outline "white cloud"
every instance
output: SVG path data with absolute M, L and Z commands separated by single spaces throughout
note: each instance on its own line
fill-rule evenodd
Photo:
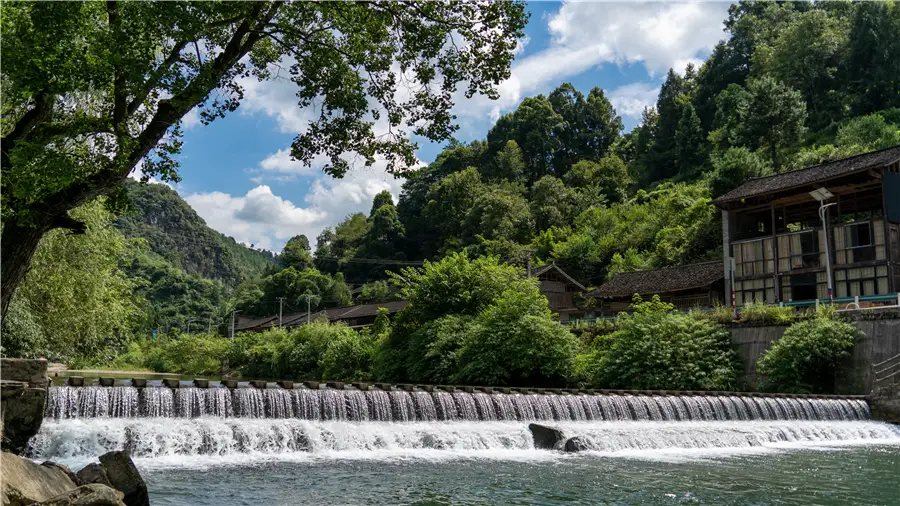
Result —
M 390 191 L 397 202 L 403 181 L 386 173 L 384 160 L 378 160 L 371 168 L 358 167 L 348 172 L 341 180 L 322 174 L 313 181 L 304 197 L 304 206 L 297 205 L 274 194 L 272 187 L 260 183 L 266 180 L 283 181 L 282 177 L 295 178 L 294 174 L 275 176 L 261 175 L 251 179 L 258 185 L 243 196 L 236 197 L 222 192 L 196 193 L 185 196 L 186 200 L 211 227 L 244 243 L 278 252 L 290 237 L 304 233 L 314 244 L 317 234 L 326 226 L 334 227 L 350 214 L 360 211 L 368 214 L 374 196 L 384 190 Z
M 259 167 L 264 171 L 284 173 L 301 174 L 306 174 L 315 173 L 321 165 L 324 160 L 318 160 L 319 164 L 315 159 L 312 166 L 305 166 L 302 162 L 292 159 L 289 149 L 280 149 L 269 155 L 259 163 Z
M 607 93 L 607 97 L 620 115 L 640 118 L 646 107 L 654 106 L 657 100 L 660 88 L 659 86 L 653 83 L 644 83 L 640 82 L 626 85 L 617 88 Z
M 237 197 L 222 192 L 194 193 L 183 197 L 212 228 L 233 237 L 240 242 L 261 248 L 279 250 L 291 236 L 301 233 L 314 236 L 319 223 L 326 218 L 325 214 L 315 209 L 297 207 L 291 202 L 273 194 L 269 186 L 259 185 L 243 196 Z
M 651 77 L 662 75 L 670 67 L 681 73 L 688 62 L 698 63 L 701 55 L 709 51 L 724 37 L 722 21 L 726 17 L 729 4 L 721 2 L 650 3 L 615 2 L 565 2 L 558 12 L 548 17 L 547 28 L 552 38 L 549 47 L 518 60 L 513 65 L 511 77 L 499 85 L 500 98 L 495 102 L 481 97 L 470 101 L 458 101 L 455 110 L 462 124 L 487 117 L 494 121 L 505 111 L 512 109 L 526 96 L 534 94 L 543 88 L 560 84 L 565 80 L 602 64 L 620 64 L 642 63 Z M 627 110 L 617 110 L 621 115 L 639 115 L 643 108 L 636 108 L 647 94 L 621 101 Z

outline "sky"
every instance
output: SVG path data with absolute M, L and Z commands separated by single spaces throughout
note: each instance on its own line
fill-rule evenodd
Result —
M 319 166 L 306 167 L 289 157 L 291 140 L 306 126 L 306 113 L 296 105 L 295 86 L 284 80 L 260 82 L 248 79 L 244 84 L 246 97 L 237 111 L 208 125 L 201 124 L 195 110 L 184 118 L 184 146 L 179 158 L 182 181 L 173 186 L 211 227 L 245 244 L 278 252 L 290 237 L 304 233 L 312 243 L 324 227 L 333 227 L 353 212 L 368 212 L 374 195 L 388 189 L 397 201 L 403 181 L 386 173 L 381 165 L 355 167 L 340 180 L 324 174 Z M 481 97 L 458 100 L 453 110 L 460 128 L 454 137 L 463 142 L 483 138 L 499 116 L 512 111 L 525 97 L 549 93 L 564 82 L 570 82 L 585 95 L 595 86 L 603 88 L 623 120 L 626 132 L 636 125 L 644 108 L 655 103 L 659 87 L 670 67 L 681 73 L 688 62 L 698 63 L 707 57 L 717 42 L 725 37 L 723 24 L 729 3 L 708 1 L 684 3 L 584 2 L 529 2 L 531 17 L 513 64 L 510 78 L 499 86 L 500 98 L 494 101 Z M 434 160 L 443 145 L 419 140 L 418 158 L 424 165 Z

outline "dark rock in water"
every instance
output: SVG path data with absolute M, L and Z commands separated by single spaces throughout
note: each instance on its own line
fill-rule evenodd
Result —
M 565 440 L 565 438 L 561 430 L 547 426 L 531 423 L 529 425 L 529 429 L 532 433 L 535 443 L 535 447 L 539 449 L 558 449 L 560 444 Z
M 577 436 L 567 439 L 564 445 L 564 450 L 567 452 L 577 452 L 590 449 L 589 448 L 580 437 Z
M 75 482 L 80 485 L 95 484 L 97 483 L 112 487 L 111 483 L 105 469 L 99 463 L 91 463 L 76 473 L 76 477 Z
M 425 448 L 434 449 L 445 449 L 446 446 L 443 441 L 431 434 L 428 434 L 423 437 L 422 443 Z
M 0 418 L 2 422 L 0 426 L 1 445 L 3 450 L 19 454 L 25 451 L 29 439 L 37 433 L 42 423 L 48 391 L 47 362 L 43 360 L 36 360 L 3 358 L 0 362 Z
M 37 504 L 44 506 L 126 506 L 122 500 L 123 494 L 120 492 L 102 484 L 88 484 L 76 488 Z
M 121 451 L 113 451 L 100 456 L 100 462 L 106 473 L 112 486 L 124 494 L 124 503 L 128 506 L 149 506 L 149 499 L 147 486 L 128 454 Z

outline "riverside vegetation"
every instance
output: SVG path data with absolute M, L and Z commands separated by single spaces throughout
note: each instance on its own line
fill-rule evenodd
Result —
M 525 98 L 515 110 L 501 117 L 482 140 L 463 143 L 451 140 L 431 164 L 418 170 L 396 171 L 406 178 L 399 201 L 386 192 L 375 196 L 370 212 L 354 214 L 316 237 L 294 236 L 279 255 L 246 247 L 209 229 L 175 191 L 163 185 L 123 183 L 130 166 L 101 167 L 100 172 L 120 175 L 94 189 L 100 196 L 62 213 L 85 233 L 73 236 L 59 229 L 44 232 L 15 296 L 7 296 L 7 263 L 4 267 L 3 355 L 41 356 L 79 366 L 132 366 L 202 375 L 226 370 L 251 376 L 544 385 L 575 384 L 645 388 L 737 389 L 733 355 L 726 349 L 722 324 L 732 321 L 728 309 L 683 315 L 653 301 L 636 301 L 636 314 L 583 329 L 556 323 L 533 284 L 521 276 L 525 266 L 553 261 L 586 285 L 597 285 L 616 273 L 721 258 L 720 218 L 709 201 L 751 178 L 900 144 L 900 6 L 895 2 L 742 2 L 730 7 L 724 39 L 702 65 L 670 70 L 654 105 L 631 132 L 623 133 L 621 119 L 600 86 L 585 93 L 566 83 L 549 94 Z M 65 36 L 43 41 L 40 50 L 5 54 L 3 136 L 13 135 L 16 119 L 36 103 L 41 84 L 54 76 L 28 74 L 31 59 L 68 54 L 59 46 L 102 24 L 84 21 L 104 13 L 76 4 L 4 4 L 4 37 L 32 41 L 8 46 L 32 49 L 33 19 L 59 19 L 74 23 Z M 744 322 L 793 323 L 784 340 L 764 359 L 773 387 L 816 392 L 828 388 L 828 379 L 804 371 L 793 377 L 783 371 L 833 370 L 853 340 L 833 317 L 815 314 L 800 322 L 786 310 L 754 305 L 741 315 Z M 57 206 L 52 198 L 75 181 L 93 184 L 95 176 L 59 162 L 60 153 L 36 139 L 21 144 L 3 164 L 3 244 L 26 224 L 32 206 Z M 321 322 L 302 328 L 225 338 L 232 309 L 247 315 L 275 315 L 279 296 L 294 310 L 317 309 L 403 297 L 411 304 L 390 324 L 383 315 L 375 327 L 361 332 Z M 525 17 L 521 4 L 503 3 L 496 31 L 466 34 L 495 49 L 488 61 L 446 60 L 492 95 L 491 81 L 505 76 Z M 207 20 L 259 17 L 258 5 L 212 7 L 203 12 L 181 12 L 179 4 L 130 4 L 128 16 L 148 21 L 202 15 L 195 26 L 199 38 Z M 60 97 L 107 79 L 113 66 L 93 68 L 88 57 L 64 68 L 75 77 L 88 67 L 97 79 L 67 80 Z M 327 9 L 323 15 L 359 23 L 364 4 L 293 4 L 283 9 Z M 322 41 L 355 51 L 361 59 L 398 48 L 380 40 Z M 295 153 L 305 160 L 341 131 L 326 121 L 317 139 L 298 137 Z M 161 151 L 144 172 L 174 181 L 176 142 Z M 483 13 L 435 6 L 436 12 L 404 12 L 403 17 L 464 20 Z M 400 162 L 412 149 L 404 143 L 378 147 L 362 129 L 363 149 L 383 149 Z M 210 68 L 189 58 L 173 71 L 203 81 Z M 453 133 L 440 105 L 430 137 L 446 141 Z M 340 52 L 327 53 L 348 80 L 355 73 Z M 411 40 L 440 46 L 444 31 L 437 34 L 410 33 Z M 210 121 L 238 104 L 205 107 L 203 118 Z M 135 75 L 147 76 L 138 50 L 130 59 Z M 258 75 L 274 55 L 259 45 Z M 427 261 L 422 269 L 400 269 L 399 262 Z M 390 23 L 391 16 L 374 16 L 371 24 Z M 366 30 L 345 30 L 348 37 L 365 37 Z M 140 25 L 141 37 L 149 37 L 153 27 Z M 346 168 L 338 163 L 330 172 L 339 177 Z M 278 10 L 276 24 L 293 18 Z M 169 132 L 176 141 L 180 133 L 174 121 Z M 182 82 L 163 94 L 181 93 Z M 53 176 L 32 185 L 34 175 Z

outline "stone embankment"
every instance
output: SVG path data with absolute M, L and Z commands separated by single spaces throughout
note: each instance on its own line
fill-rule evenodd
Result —
M 51 462 L 37 464 L 16 454 L 25 451 L 29 440 L 40 428 L 43 419 L 49 383 L 46 360 L 0 359 L 0 389 L 2 393 L 2 407 L 0 431 L 3 451 L 0 455 L 0 506 L 20 506 L 36 504 L 50 506 L 149 506 L 147 486 L 127 453 L 115 451 L 102 455 L 99 463 L 92 463 L 76 473 L 62 465 Z
M 38 431 L 43 419 L 49 384 L 47 374 L 47 362 L 42 360 L 10 359 L 4 358 L 0 363 L 0 423 L 0 446 L 2 450 L 18 454 L 24 451 L 30 438 Z
M 895 383 L 877 388 L 873 390 L 869 397 L 869 402 L 873 419 L 887 422 L 895 424 L 900 424 L 900 381 Z

